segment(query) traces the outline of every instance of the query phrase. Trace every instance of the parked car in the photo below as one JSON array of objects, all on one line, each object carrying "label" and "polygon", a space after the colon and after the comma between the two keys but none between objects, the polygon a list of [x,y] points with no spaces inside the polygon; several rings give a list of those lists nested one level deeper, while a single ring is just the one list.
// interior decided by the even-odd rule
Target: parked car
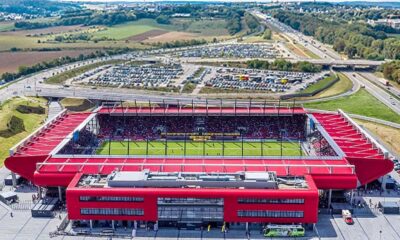
[{"label": "parked car", "polygon": [[354,223],[354,220],[353,219],[350,211],[348,210],[342,210],[342,216],[346,224],[351,225],[355,224]]}]

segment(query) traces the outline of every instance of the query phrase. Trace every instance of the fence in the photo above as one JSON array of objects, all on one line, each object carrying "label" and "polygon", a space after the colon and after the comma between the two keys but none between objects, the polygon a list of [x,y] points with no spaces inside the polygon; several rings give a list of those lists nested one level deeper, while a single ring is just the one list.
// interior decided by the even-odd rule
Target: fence
[{"label": "fence", "polygon": [[310,97],[315,95],[329,88],[339,81],[340,80],[338,76],[336,74],[336,78],[332,81],[326,85],[321,88],[317,89],[310,93],[302,93],[288,94],[280,96],[280,99],[283,100],[287,100],[293,98],[306,97]]}]

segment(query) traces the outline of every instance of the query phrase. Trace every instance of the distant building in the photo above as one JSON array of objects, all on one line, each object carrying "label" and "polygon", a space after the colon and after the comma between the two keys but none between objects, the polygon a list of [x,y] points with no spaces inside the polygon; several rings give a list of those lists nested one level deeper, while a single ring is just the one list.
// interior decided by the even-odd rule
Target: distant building
[{"label": "distant building", "polygon": [[369,20],[368,23],[373,26],[379,25],[383,25],[392,27],[393,28],[400,29],[400,19],[380,19],[376,20]]},{"label": "distant building", "polygon": [[176,13],[171,16],[173,17],[191,17],[191,14],[189,13]]}]

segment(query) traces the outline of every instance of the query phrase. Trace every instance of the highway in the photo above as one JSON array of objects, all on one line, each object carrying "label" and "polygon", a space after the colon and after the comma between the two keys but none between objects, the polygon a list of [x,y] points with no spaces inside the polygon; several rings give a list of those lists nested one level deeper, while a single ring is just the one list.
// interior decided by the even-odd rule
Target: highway
[{"label": "highway", "polygon": [[45,79],[57,74],[76,68],[102,61],[117,59],[126,59],[128,55],[124,54],[125,55],[118,55],[110,57],[105,57],[94,59],[84,60],[84,61],[72,63],[46,70],[33,74],[29,76],[22,77],[22,78],[15,81],[0,89],[0,103],[13,97],[17,96],[21,96],[25,95],[25,93],[34,91],[37,86],[42,84]]},{"label": "highway", "polygon": [[353,81],[357,81],[360,85],[364,86],[366,90],[384,104],[390,108],[397,113],[400,114],[400,101],[387,92],[383,89],[377,86],[357,72],[342,72]]},{"label": "highway", "polygon": [[[343,60],[321,59],[316,59],[300,58],[295,59],[285,59],[288,61],[294,63],[302,61],[306,61],[317,65],[330,66],[360,67],[377,67],[381,65],[384,61],[359,60],[352,59],[350,60]],[[196,63],[205,62],[244,62],[250,60],[255,60],[252,58],[242,58],[238,59],[226,58],[180,58],[184,62]],[[261,60],[270,61],[272,62],[276,59],[268,59],[256,58]]]},{"label": "highway", "polygon": [[400,89],[393,86],[386,86],[386,84],[387,80],[383,78],[380,78],[376,76],[372,73],[368,72],[361,72],[360,75],[384,89],[394,95],[398,98],[400,98]]},{"label": "highway", "polygon": [[313,37],[306,36],[300,32],[297,31],[290,27],[267,15],[257,11],[253,12],[252,13],[261,19],[271,28],[283,34],[290,39],[292,43],[298,43],[302,45],[315,54],[319,56],[323,59],[334,60],[342,60],[341,56],[330,48],[326,46],[322,43],[312,38]]}]

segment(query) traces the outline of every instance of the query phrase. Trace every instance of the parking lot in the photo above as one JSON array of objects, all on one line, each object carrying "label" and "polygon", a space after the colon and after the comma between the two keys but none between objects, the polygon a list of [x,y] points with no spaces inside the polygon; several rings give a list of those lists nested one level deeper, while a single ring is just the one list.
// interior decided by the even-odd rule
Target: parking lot
[{"label": "parking lot", "polygon": [[187,50],[174,53],[174,55],[179,57],[200,58],[274,58],[283,57],[284,54],[273,45],[268,43],[269,44],[261,43],[256,43],[248,44],[243,43],[239,44],[235,44],[213,45],[207,46],[200,48],[195,48]]},{"label": "parking lot", "polygon": [[108,69],[104,72],[95,78],[89,81],[89,85],[101,86],[110,87],[164,87],[169,85],[172,80],[176,79],[183,74],[182,66],[178,64],[154,64],[132,65],[127,64],[125,65],[117,65],[113,67]]},{"label": "parking lot", "polygon": [[289,91],[294,92],[298,90],[306,88],[310,83],[318,81],[324,78],[327,73],[325,72],[316,74],[312,73],[276,71],[264,70],[229,68],[216,68],[216,74],[209,80],[205,81],[205,86],[210,87],[224,89],[241,89],[261,91],[272,92],[287,92]]}]

